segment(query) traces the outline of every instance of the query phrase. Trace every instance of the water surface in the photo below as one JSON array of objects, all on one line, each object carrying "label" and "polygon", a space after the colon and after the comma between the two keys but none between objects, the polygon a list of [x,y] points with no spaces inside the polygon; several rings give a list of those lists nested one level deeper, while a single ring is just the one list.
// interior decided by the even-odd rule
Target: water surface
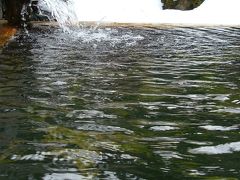
[{"label": "water surface", "polygon": [[28,34],[21,32],[5,47],[1,50],[0,59],[0,179],[67,179],[216,179],[227,178],[238,179],[240,175],[239,159],[240,151],[240,93],[239,89],[240,85],[240,28],[173,28],[169,29],[151,28],[138,29],[134,28],[85,28],[66,33],[54,28],[49,29],[45,27],[32,29]]}]

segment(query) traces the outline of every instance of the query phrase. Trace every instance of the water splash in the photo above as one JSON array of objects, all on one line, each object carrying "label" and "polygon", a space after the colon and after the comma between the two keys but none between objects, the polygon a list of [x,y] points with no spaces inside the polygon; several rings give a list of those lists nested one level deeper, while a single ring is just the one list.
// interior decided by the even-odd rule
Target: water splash
[{"label": "water splash", "polygon": [[43,13],[49,12],[48,16],[52,17],[48,19],[55,19],[63,30],[68,30],[69,28],[70,27],[74,25],[74,26],[78,26],[78,20],[77,15],[75,9],[74,0],[66,0],[68,1],[62,0],[40,0],[39,3],[39,7]]},{"label": "water splash", "polygon": [[[136,46],[139,42],[143,41],[146,38],[142,35],[137,35],[131,32],[124,29],[109,28],[97,27],[95,25],[94,29],[93,27],[78,27],[80,28],[70,27],[69,26],[68,31],[62,32],[62,30],[60,29],[56,31],[59,37],[58,41],[63,43],[70,42],[71,42],[75,44],[85,44],[85,46],[89,46],[95,50],[104,50],[105,48],[109,48],[113,50],[120,47],[123,48],[127,48]],[[56,82],[54,83],[61,84],[65,82],[63,82]]]}]

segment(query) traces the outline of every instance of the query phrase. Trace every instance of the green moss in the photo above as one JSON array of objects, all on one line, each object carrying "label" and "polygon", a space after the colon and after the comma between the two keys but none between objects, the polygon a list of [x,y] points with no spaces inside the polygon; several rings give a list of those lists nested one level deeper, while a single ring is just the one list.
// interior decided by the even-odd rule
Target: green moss
[{"label": "green moss", "polygon": [[164,6],[163,5],[164,9],[174,9],[176,7],[177,3],[177,1],[171,0],[162,0],[162,2]]},{"label": "green moss", "polygon": [[73,130],[68,128],[60,127],[53,127],[48,129],[48,134],[45,136],[44,141],[49,142],[59,142],[70,145],[74,145],[79,147],[83,149],[93,149],[91,146],[91,144],[94,140],[94,138],[86,133],[79,131]]}]

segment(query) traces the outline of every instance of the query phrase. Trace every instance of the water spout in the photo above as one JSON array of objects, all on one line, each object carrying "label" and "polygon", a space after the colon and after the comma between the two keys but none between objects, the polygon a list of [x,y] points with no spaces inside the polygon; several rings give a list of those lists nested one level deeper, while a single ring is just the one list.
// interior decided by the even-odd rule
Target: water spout
[{"label": "water spout", "polygon": [[[56,20],[59,24],[64,30],[67,30],[69,26],[77,26],[78,24],[78,20],[75,9],[74,2],[73,0],[66,0],[68,1],[62,0],[40,0],[38,4],[38,5],[41,10],[42,14],[48,15],[49,19],[52,20]],[[48,14],[45,13],[47,12]]]}]

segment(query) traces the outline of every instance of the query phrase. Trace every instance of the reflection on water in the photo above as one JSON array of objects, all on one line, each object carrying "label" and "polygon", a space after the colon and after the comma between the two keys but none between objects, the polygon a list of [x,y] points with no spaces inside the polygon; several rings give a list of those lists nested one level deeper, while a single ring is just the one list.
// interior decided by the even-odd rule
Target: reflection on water
[{"label": "reflection on water", "polygon": [[240,95],[239,91],[240,81],[240,63],[239,45],[240,32],[238,28],[184,28],[162,29],[153,28],[137,29],[125,28],[110,28],[84,29],[68,33],[63,33],[57,29],[32,29],[28,35],[21,33],[5,47],[0,55],[0,174],[3,179],[19,178],[24,179],[137,179],[231,178],[236,179],[240,176],[240,169],[238,165],[240,146],[239,135],[240,121]]}]

